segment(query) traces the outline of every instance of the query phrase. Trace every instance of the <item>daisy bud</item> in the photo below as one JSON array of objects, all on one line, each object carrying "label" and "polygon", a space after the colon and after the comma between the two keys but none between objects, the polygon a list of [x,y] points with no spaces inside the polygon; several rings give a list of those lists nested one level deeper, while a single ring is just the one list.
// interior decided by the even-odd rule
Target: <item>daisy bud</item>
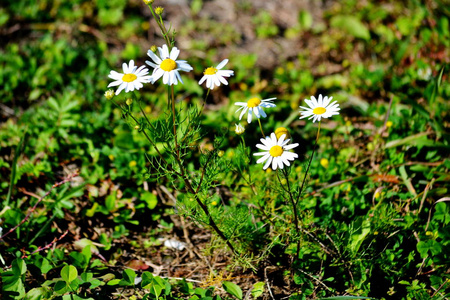
[{"label": "daisy bud", "polygon": [[157,7],[155,8],[155,12],[157,15],[161,15],[163,13],[164,9],[163,7]]},{"label": "daisy bud", "polygon": [[244,133],[245,132],[245,128],[241,125],[235,124],[236,128],[235,129],[235,133],[238,135],[240,135]]},{"label": "daisy bud", "polygon": [[150,5],[155,1],[153,0],[143,0],[144,3],[148,5]]},{"label": "daisy bud", "polygon": [[275,134],[277,138],[277,139],[281,139],[279,138],[284,134],[286,135],[285,139],[291,138],[290,137],[289,131],[286,128],[282,127],[280,127],[275,130]]},{"label": "daisy bud", "polygon": [[157,50],[157,46],[156,45],[152,45],[150,48],[150,52],[151,50],[154,54]]},{"label": "daisy bud", "polygon": [[129,107],[133,102],[134,101],[130,98],[129,97],[126,101],[126,103]]},{"label": "daisy bud", "polygon": [[225,153],[223,152],[225,151],[222,150],[218,151],[218,155],[219,157],[223,157]]},{"label": "daisy bud", "polygon": [[140,128],[139,124],[138,126],[137,124],[134,128],[135,130],[139,130]]},{"label": "daisy bud", "polygon": [[114,90],[110,89],[106,91],[105,90],[104,96],[109,100],[110,100],[114,97],[115,93],[114,95]]}]

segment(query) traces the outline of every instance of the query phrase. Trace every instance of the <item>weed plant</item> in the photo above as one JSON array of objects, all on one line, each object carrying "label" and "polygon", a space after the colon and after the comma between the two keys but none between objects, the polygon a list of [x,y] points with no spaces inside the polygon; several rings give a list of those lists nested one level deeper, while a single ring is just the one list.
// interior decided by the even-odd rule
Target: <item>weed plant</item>
[{"label": "weed plant", "polygon": [[[448,15],[439,0],[432,7],[408,1],[408,17],[399,13],[404,7],[393,4],[391,8],[370,1],[353,15],[352,2],[333,5],[333,15],[326,16],[330,32],[322,32],[321,49],[337,60],[358,48],[371,48],[372,65],[341,60],[342,73],[326,72],[327,66],[308,67],[315,53],[299,52],[295,60],[275,69],[272,78],[265,77],[254,68],[256,53],[216,60],[215,49],[199,39],[191,44],[205,51],[201,58],[187,55],[175,30],[164,18],[164,9],[147,0],[146,7],[160,32],[163,42],[149,49],[145,66],[141,46],[128,42],[120,56],[108,56],[104,40],[95,47],[74,47],[66,41],[78,36],[73,27],[102,39],[105,33],[73,20],[82,17],[72,8],[84,8],[88,15],[92,2],[59,3],[45,14],[37,13],[52,3],[26,6],[20,1],[0,10],[0,23],[14,30],[8,20],[34,20],[49,31],[57,10],[61,13],[61,20],[68,36],[55,41],[53,34],[42,34],[37,47],[12,42],[1,48],[3,111],[6,118],[0,129],[0,164],[2,205],[0,209],[0,229],[1,297],[8,299],[328,299],[448,299],[449,295],[448,252],[449,243],[448,172],[449,166],[448,99],[450,92],[448,81]],[[203,281],[163,275],[148,259],[164,249],[187,254],[199,247],[192,231],[208,232],[208,241],[194,257],[227,257],[227,275],[214,269]],[[297,24],[283,32],[268,12],[255,13],[250,20],[259,39],[274,39],[282,33],[288,39],[297,35],[312,36],[321,31],[307,11],[300,11]],[[125,16],[125,1],[101,2],[97,2],[99,28],[105,29]],[[180,228],[185,242],[166,240],[163,245],[157,236],[177,233],[171,220],[198,225],[195,229]],[[143,32],[135,17],[125,20],[118,34],[122,40]],[[179,29],[181,34],[206,28],[215,21],[196,19]],[[120,65],[123,59],[122,73],[111,70],[109,88],[101,101],[97,92],[107,85],[108,65]],[[226,26],[218,44],[240,39]],[[197,19],[204,3],[192,0],[191,9]],[[29,64],[22,76],[17,76],[17,69]],[[240,3],[243,13],[252,8]],[[242,279],[250,273],[253,277],[246,283]],[[142,253],[128,260],[132,251]],[[218,98],[223,105],[214,109]]]}]

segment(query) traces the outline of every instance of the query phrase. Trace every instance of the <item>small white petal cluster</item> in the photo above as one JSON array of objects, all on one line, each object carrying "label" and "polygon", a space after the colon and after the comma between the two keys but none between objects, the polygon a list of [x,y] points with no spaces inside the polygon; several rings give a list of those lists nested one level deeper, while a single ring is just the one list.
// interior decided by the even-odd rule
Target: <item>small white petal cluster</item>
[{"label": "small white petal cluster", "polygon": [[152,84],[156,82],[159,78],[163,77],[163,83],[167,85],[177,85],[179,80],[183,84],[179,71],[183,71],[188,72],[194,69],[184,60],[177,60],[180,51],[177,47],[173,47],[169,53],[168,45],[163,45],[162,47],[158,47],[159,57],[154,53],[150,49],[146,54],[151,58],[153,62],[149,61],[145,61],[148,65],[154,68],[152,75]]},{"label": "small white petal cluster", "polygon": [[211,67],[207,68],[204,72],[204,76],[200,79],[199,83],[200,85],[204,83],[206,80],[206,87],[212,90],[216,86],[220,86],[220,82],[221,83],[225,85],[229,85],[225,77],[229,77],[234,75],[234,71],[230,70],[222,70],[223,67],[228,63],[228,59],[225,59],[215,67]]},{"label": "small white petal cluster", "polygon": [[290,161],[294,161],[298,156],[296,153],[288,151],[300,145],[297,143],[289,144],[290,139],[285,139],[287,134],[283,134],[278,140],[274,132],[270,136],[260,140],[262,144],[257,144],[256,147],[264,151],[262,152],[254,153],[255,156],[263,156],[257,160],[257,164],[265,162],[263,169],[267,169],[271,165],[272,169],[275,170],[278,168],[282,170],[285,165],[290,166]]},{"label": "small white petal cluster", "polygon": [[251,123],[252,119],[253,112],[258,119],[267,117],[266,113],[264,112],[263,108],[268,108],[277,106],[271,101],[277,98],[262,99],[264,100],[262,100],[258,98],[252,98],[246,102],[236,102],[235,105],[241,106],[236,112],[240,110],[242,110],[241,115],[240,113],[239,119],[241,120],[244,115],[248,110],[247,121],[249,123]]},{"label": "small white petal cluster", "polygon": [[138,90],[143,87],[143,83],[147,83],[151,81],[151,76],[147,75],[149,73],[148,69],[144,66],[138,68],[134,65],[134,61],[130,60],[129,64],[123,63],[123,73],[119,73],[115,71],[110,71],[109,78],[115,80],[108,85],[108,87],[119,86],[115,93],[117,96],[124,89],[126,93],[134,90]]},{"label": "small white petal cluster", "polygon": [[316,121],[321,121],[321,118],[328,118],[334,115],[338,115],[340,110],[339,105],[336,101],[330,103],[333,97],[324,97],[320,94],[317,100],[314,96],[311,96],[311,100],[305,99],[305,101],[309,107],[299,107],[306,110],[300,112],[301,116],[300,119],[308,117],[308,119],[313,119],[313,123]]}]

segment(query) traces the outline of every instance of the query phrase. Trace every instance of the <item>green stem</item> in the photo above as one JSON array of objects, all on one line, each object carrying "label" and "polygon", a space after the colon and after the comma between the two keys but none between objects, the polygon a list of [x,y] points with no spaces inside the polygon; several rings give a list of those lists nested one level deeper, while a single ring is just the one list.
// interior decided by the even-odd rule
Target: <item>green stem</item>
[{"label": "green stem", "polygon": [[179,151],[177,137],[177,133],[176,118],[175,101],[174,92],[174,88],[172,84],[171,86],[171,96],[172,110],[173,128],[174,136],[175,148],[178,159],[179,157]]},{"label": "green stem", "polygon": [[[293,194],[292,194],[289,180],[288,173],[287,169],[283,169],[282,172],[284,176],[287,183],[287,193],[289,194],[289,198],[291,203],[294,214],[294,224],[296,229],[296,233],[299,233],[300,231],[299,221],[297,209],[297,203],[299,202],[294,201]],[[298,240],[297,245],[297,258],[299,257],[300,245],[300,240]]]},{"label": "green stem", "polygon": [[318,129],[315,142],[311,156],[303,179],[302,184],[298,192],[297,198],[295,203],[297,204],[301,195],[303,191],[304,186],[309,170],[318,142],[321,125],[321,121],[319,121],[318,128]]},{"label": "green stem", "polygon": [[157,17],[151,5],[149,5],[149,7],[154,18],[158,25],[158,26],[160,29],[166,42],[168,47],[169,47],[169,53],[172,48],[172,45],[169,39],[168,40],[168,35],[165,29],[164,23],[162,20],[161,16],[159,16]]},{"label": "green stem", "polygon": [[263,138],[265,138],[266,137],[262,128],[262,125],[260,121],[260,118],[258,118],[258,121],[259,125]]}]

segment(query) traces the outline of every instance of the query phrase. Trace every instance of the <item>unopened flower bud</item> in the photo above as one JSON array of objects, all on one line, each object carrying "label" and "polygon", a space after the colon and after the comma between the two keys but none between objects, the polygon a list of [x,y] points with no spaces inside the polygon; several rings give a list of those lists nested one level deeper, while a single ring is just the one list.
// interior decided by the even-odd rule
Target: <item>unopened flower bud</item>
[{"label": "unopened flower bud", "polygon": [[110,100],[114,97],[115,93],[114,95],[114,90],[110,89],[106,91],[105,90],[104,96],[109,100]]},{"label": "unopened flower bud", "polygon": [[133,102],[134,101],[130,98],[129,97],[126,101],[126,103],[129,107]]},{"label": "unopened flower bud", "polygon": [[157,50],[157,46],[156,45],[152,45],[150,48],[150,52],[151,50],[154,54]]},{"label": "unopened flower bud", "polygon": [[161,15],[163,13],[164,9],[163,7],[157,7],[155,8],[155,12],[157,15]]},{"label": "unopened flower bud", "polygon": [[143,0],[144,3],[148,5],[150,5],[155,1],[153,0]]},{"label": "unopened flower bud", "polygon": [[244,133],[245,132],[245,128],[241,125],[235,124],[236,128],[235,129],[235,133],[238,135],[240,135]]},{"label": "unopened flower bud", "polygon": [[285,136],[285,140],[289,138],[290,138],[290,136],[289,132],[286,128],[282,127],[280,127],[275,130],[275,134],[278,140],[279,139],[280,139],[283,134],[287,135]]},{"label": "unopened flower bud", "polygon": [[224,152],[223,150],[219,150],[221,151],[217,151],[219,152],[217,153],[219,157],[223,157],[225,153]]},{"label": "unopened flower bud", "polygon": [[139,124],[138,126],[137,124],[134,128],[135,130],[139,130],[140,128]]}]

